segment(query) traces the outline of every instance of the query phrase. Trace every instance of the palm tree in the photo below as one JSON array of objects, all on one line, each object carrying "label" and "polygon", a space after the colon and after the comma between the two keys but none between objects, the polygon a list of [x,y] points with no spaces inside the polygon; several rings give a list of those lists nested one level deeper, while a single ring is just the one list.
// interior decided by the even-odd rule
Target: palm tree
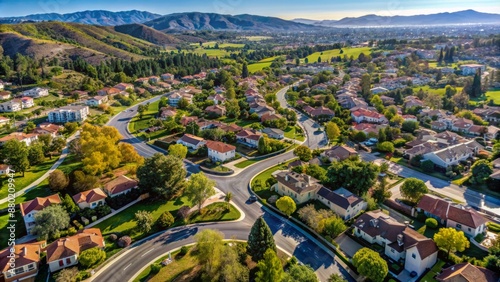
[{"label": "palm tree", "polygon": [[231,192],[228,192],[225,197],[224,199],[227,204],[227,209],[229,210],[230,207],[229,204],[232,199],[233,196]]}]

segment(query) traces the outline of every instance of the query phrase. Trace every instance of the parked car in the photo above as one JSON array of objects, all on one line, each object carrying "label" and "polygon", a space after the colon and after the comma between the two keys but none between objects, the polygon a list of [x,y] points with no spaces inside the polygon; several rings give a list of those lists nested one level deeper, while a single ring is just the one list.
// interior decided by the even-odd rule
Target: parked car
[{"label": "parked car", "polygon": [[252,203],[257,201],[257,197],[255,195],[251,195],[249,199],[249,202],[253,202]]},{"label": "parked car", "polygon": [[375,144],[378,143],[378,139],[374,138],[370,138],[368,141]]},{"label": "parked car", "polygon": [[370,141],[366,141],[365,143],[364,141],[364,145],[367,146],[374,146],[376,143]]}]

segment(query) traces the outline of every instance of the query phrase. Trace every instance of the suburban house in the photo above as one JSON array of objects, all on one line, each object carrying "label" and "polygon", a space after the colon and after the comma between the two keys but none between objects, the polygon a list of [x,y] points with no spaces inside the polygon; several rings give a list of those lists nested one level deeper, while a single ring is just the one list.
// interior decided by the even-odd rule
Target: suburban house
[{"label": "suburban house", "polygon": [[129,193],[132,189],[137,188],[138,184],[138,181],[130,178],[124,175],[121,175],[105,184],[104,186],[104,190],[108,196],[112,198],[120,195]]},{"label": "suburban house", "polygon": [[484,138],[487,140],[494,140],[500,137],[500,128],[499,128],[495,126],[489,125],[491,126],[488,126],[485,133],[484,134]]},{"label": "suburban house", "polygon": [[355,111],[351,112],[351,116],[356,123],[368,122],[369,123],[388,123],[388,122],[387,118],[383,115],[375,111],[368,110],[366,109],[360,108]]},{"label": "suburban house", "polygon": [[321,106],[322,107],[318,107],[308,112],[308,113],[312,118],[317,119],[330,119],[334,117],[335,115],[335,113],[331,110],[328,108]]},{"label": "suburban house", "polygon": [[100,205],[106,204],[105,203],[105,198],[108,196],[99,188],[94,188],[94,189],[82,192],[79,193],[73,196],[73,199],[78,206],[82,209],[89,208],[93,209]]},{"label": "suburban house", "polygon": [[271,138],[280,140],[284,138],[284,131],[276,128],[264,128],[263,130],[262,128],[262,133],[266,134]]},{"label": "suburban house", "polygon": [[0,100],[7,100],[11,98],[11,93],[7,91],[0,91]]},{"label": "suburban house", "polygon": [[[19,281],[28,282],[34,282],[39,270],[40,256],[46,243],[44,240],[40,242],[21,244],[17,244],[14,246],[0,251],[0,268],[1,272],[0,277],[0,281],[7,282],[15,282]],[[15,268],[11,268],[10,259],[11,252],[12,248],[14,251]]]},{"label": "suburban house", "polygon": [[89,113],[89,106],[65,106],[60,108],[55,109],[49,112],[48,117],[48,121],[52,123],[56,123],[77,122],[81,122],[86,120]]},{"label": "suburban house", "polygon": [[337,161],[341,161],[349,158],[349,157],[358,155],[357,151],[349,147],[342,145],[338,146],[335,146],[321,153],[321,156],[327,158],[331,162]]},{"label": "suburban house", "polygon": [[26,108],[30,108],[34,106],[35,105],[34,103],[34,99],[30,97],[23,97],[19,100],[21,100],[22,107],[23,109]]},{"label": "suburban house", "polygon": [[389,92],[389,90],[385,88],[381,87],[375,87],[371,89],[370,88],[370,92],[373,94],[377,94],[382,93]]},{"label": "suburban house", "polygon": [[226,99],[223,95],[219,94],[214,94],[216,95],[212,95],[207,98],[207,100],[209,100],[213,101],[215,105],[221,104],[225,102],[226,100]]},{"label": "suburban house", "polygon": [[21,132],[13,132],[8,135],[1,138],[0,139],[0,146],[4,144],[6,142],[13,139],[16,139],[20,141],[25,143],[28,146],[30,146],[32,142],[38,140],[38,135],[33,133],[28,133],[28,134]]},{"label": "suburban house", "polygon": [[0,103],[0,111],[3,112],[16,112],[22,110],[22,104],[20,99],[15,99],[2,103]]},{"label": "suburban house", "polygon": [[365,240],[371,244],[377,244],[384,247],[384,254],[394,261],[404,261],[404,269],[410,273],[414,271],[419,277],[427,269],[432,267],[436,263],[437,259],[438,248],[433,240],[422,235],[391,217],[380,211],[371,211],[361,215],[353,225],[354,229],[354,235]]},{"label": "suburban house", "polygon": [[5,175],[9,174],[10,170],[11,170],[9,165],[5,164],[0,164],[0,175]]},{"label": "suburban house", "polygon": [[331,209],[344,220],[347,220],[352,218],[367,208],[367,203],[344,188],[340,188],[334,191],[331,190],[324,187],[321,187],[316,194],[316,199],[320,201]]},{"label": "suburban house", "polygon": [[78,258],[81,252],[91,248],[97,247],[102,249],[105,245],[104,239],[99,228],[88,228],[80,231],[76,234],[72,236],[58,239],[47,246],[46,251],[46,260],[49,265],[50,272],[54,272],[70,266],[76,265],[78,262]]},{"label": "suburban house", "polygon": [[162,120],[166,120],[168,118],[173,118],[176,116],[177,112],[176,108],[169,106],[165,107],[163,107],[160,109],[161,113],[160,112],[160,117]]},{"label": "suburban house", "polygon": [[177,142],[177,144],[181,144],[192,150],[196,150],[206,145],[206,143],[204,139],[200,137],[194,135],[188,134],[184,134]]},{"label": "suburban house", "polygon": [[218,162],[224,162],[232,159],[235,158],[236,154],[236,147],[222,142],[214,141],[207,141],[206,145],[208,149],[208,157],[212,160]]},{"label": "suburban house", "polygon": [[96,107],[102,104],[104,104],[108,102],[108,96],[99,96],[99,95],[88,99],[86,102],[86,105],[90,107]]},{"label": "suburban house", "polygon": [[51,205],[60,204],[61,200],[58,194],[55,194],[50,196],[44,197],[38,197],[30,201],[20,204],[20,209],[25,223],[27,234],[32,234],[32,230],[35,225],[35,220],[34,218],[36,213]]},{"label": "suburban house", "polygon": [[244,144],[250,147],[257,148],[260,138],[262,138],[262,134],[259,132],[255,130],[249,130],[245,129],[236,134],[237,142]]},{"label": "suburban house", "polygon": [[463,76],[470,75],[474,75],[478,69],[479,70],[480,70],[483,74],[485,70],[485,65],[477,64],[465,64],[460,66],[461,71]]},{"label": "suburban house", "polygon": [[131,90],[135,89],[133,84],[125,83],[120,83],[116,85],[113,87],[122,91]]},{"label": "suburban house", "polygon": [[469,207],[465,207],[461,205],[456,205],[452,203],[431,195],[424,195],[417,205],[417,211],[422,212],[427,216],[434,218],[444,225],[455,228],[464,232],[466,236],[473,237],[486,231],[486,219],[483,217],[473,209]]},{"label": "suburban house", "polygon": [[213,105],[205,108],[205,114],[206,112],[209,116],[212,115],[218,117],[225,116],[226,114],[226,108],[225,106],[217,105]]},{"label": "suburban house", "polygon": [[168,95],[168,102],[170,106],[177,107],[180,100],[183,98],[187,100],[191,103],[193,96],[193,94],[187,93],[183,93],[179,91],[175,91]]},{"label": "suburban house", "polygon": [[27,97],[37,98],[44,97],[49,95],[49,92],[47,88],[44,88],[37,87],[21,92],[22,96]]},{"label": "suburban house", "polygon": [[469,142],[453,145],[434,151],[423,154],[424,159],[430,160],[437,166],[442,168],[446,168],[450,166],[459,164],[462,161],[464,161],[476,155],[482,146],[475,141],[469,141]]},{"label": "suburban house", "polygon": [[61,131],[65,128],[62,126],[58,125],[44,122],[44,123],[39,124],[33,131],[34,134],[49,134],[53,137],[57,137],[59,135],[59,131]]},{"label": "suburban house", "polygon": [[436,276],[436,280],[440,282],[456,282],[460,281],[469,282],[496,282],[500,281],[500,274],[488,269],[478,266],[473,265],[470,263],[461,263],[449,267],[442,270],[441,273]]},{"label": "suburban house", "polygon": [[161,75],[161,79],[165,81],[171,81],[175,79],[174,75],[169,73],[166,73]]},{"label": "suburban house", "polygon": [[301,174],[291,171],[278,171],[272,175],[278,182],[270,188],[282,196],[288,196],[292,198],[298,204],[302,204],[316,198],[316,193],[322,186],[319,180],[305,174]]},{"label": "suburban house", "polygon": [[2,126],[10,123],[10,119],[5,117],[0,116],[0,126]]}]

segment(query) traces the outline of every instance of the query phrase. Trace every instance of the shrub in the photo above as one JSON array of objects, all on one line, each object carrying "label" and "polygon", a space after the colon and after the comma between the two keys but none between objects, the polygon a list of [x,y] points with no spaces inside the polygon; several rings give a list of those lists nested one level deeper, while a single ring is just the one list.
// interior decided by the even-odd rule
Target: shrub
[{"label": "shrub", "polygon": [[111,213],[111,208],[107,205],[100,205],[94,209],[95,211],[95,215],[99,218],[101,218]]},{"label": "shrub", "polygon": [[159,272],[161,269],[162,265],[158,263],[155,263],[151,265],[151,272],[149,273],[154,274],[160,273]]},{"label": "shrub", "polygon": [[83,281],[91,277],[91,274],[89,272],[85,271],[80,271],[82,272],[79,272],[76,276],[75,280],[78,281]]},{"label": "shrub", "polygon": [[94,248],[88,249],[82,252],[79,257],[79,261],[80,265],[86,269],[91,268],[100,264],[106,259],[106,253],[102,249],[95,247]]},{"label": "shrub", "polygon": [[438,227],[438,223],[436,219],[432,218],[427,218],[425,221],[425,225],[430,228],[434,229]]},{"label": "shrub", "polygon": [[69,236],[75,235],[77,232],[76,228],[72,227],[68,228],[67,232]]},{"label": "shrub", "polygon": [[398,148],[403,147],[407,141],[405,139],[399,138],[393,141],[395,147]]},{"label": "shrub", "polygon": [[129,236],[122,236],[118,241],[117,243],[119,247],[124,248],[130,246],[132,240],[131,239]]},{"label": "shrub", "polygon": [[179,252],[179,255],[184,256],[188,253],[189,249],[187,246],[183,246],[183,248],[182,246]]},{"label": "shrub", "polygon": [[118,238],[119,237],[115,234],[110,234],[112,235],[108,235],[110,236],[108,237],[110,241],[115,242]]},{"label": "shrub", "polygon": [[495,223],[491,222],[488,222],[487,224],[488,230],[496,233],[500,232],[500,224]]},{"label": "shrub", "polygon": [[163,212],[157,221],[160,228],[165,229],[169,227],[173,224],[175,220],[171,213],[168,211]]}]

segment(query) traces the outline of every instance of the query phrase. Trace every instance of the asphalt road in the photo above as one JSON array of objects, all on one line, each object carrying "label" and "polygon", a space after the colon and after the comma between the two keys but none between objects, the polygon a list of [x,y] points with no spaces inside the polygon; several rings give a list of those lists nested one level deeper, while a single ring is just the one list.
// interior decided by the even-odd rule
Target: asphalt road
[{"label": "asphalt road", "polygon": [[[250,229],[252,225],[258,217],[263,216],[273,232],[277,246],[286,252],[297,257],[302,263],[311,265],[320,279],[325,282],[332,273],[340,273],[352,282],[350,275],[333,258],[334,254],[326,251],[322,245],[288,220],[263,207],[258,203],[249,203],[248,199],[250,195],[249,184],[251,178],[263,170],[294,157],[292,151],[287,153],[264,160],[247,168],[235,176],[231,177],[209,176],[217,182],[217,187],[225,193],[233,192],[233,201],[245,214],[244,219],[237,222],[221,223],[223,222],[195,224],[187,227],[180,227],[158,234],[131,248],[126,254],[111,262],[104,270],[97,273],[92,277],[92,281],[118,281],[123,282],[132,279],[140,269],[149,264],[156,258],[175,248],[194,242],[193,236],[199,231],[205,229],[216,229],[222,232],[226,239],[234,238],[243,240],[247,240]],[[136,115],[137,105],[128,110],[122,112],[109,121],[108,125],[116,127],[125,139],[122,140],[133,145],[141,156],[148,157],[163,151],[142,142],[130,134],[127,129],[128,122]],[[306,131],[308,138],[305,144],[311,148],[316,148],[326,144],[326,138],[323,132],[317,132],[317,123],[299,114],[299,120]],[[185,162],[188,171],[194,173],[198,171],[197,167],[189,162]],[[284,100],[285,88],[278,92],[278,99]],[[153,102],[161,98],[159,96],[141,103]]]}]

